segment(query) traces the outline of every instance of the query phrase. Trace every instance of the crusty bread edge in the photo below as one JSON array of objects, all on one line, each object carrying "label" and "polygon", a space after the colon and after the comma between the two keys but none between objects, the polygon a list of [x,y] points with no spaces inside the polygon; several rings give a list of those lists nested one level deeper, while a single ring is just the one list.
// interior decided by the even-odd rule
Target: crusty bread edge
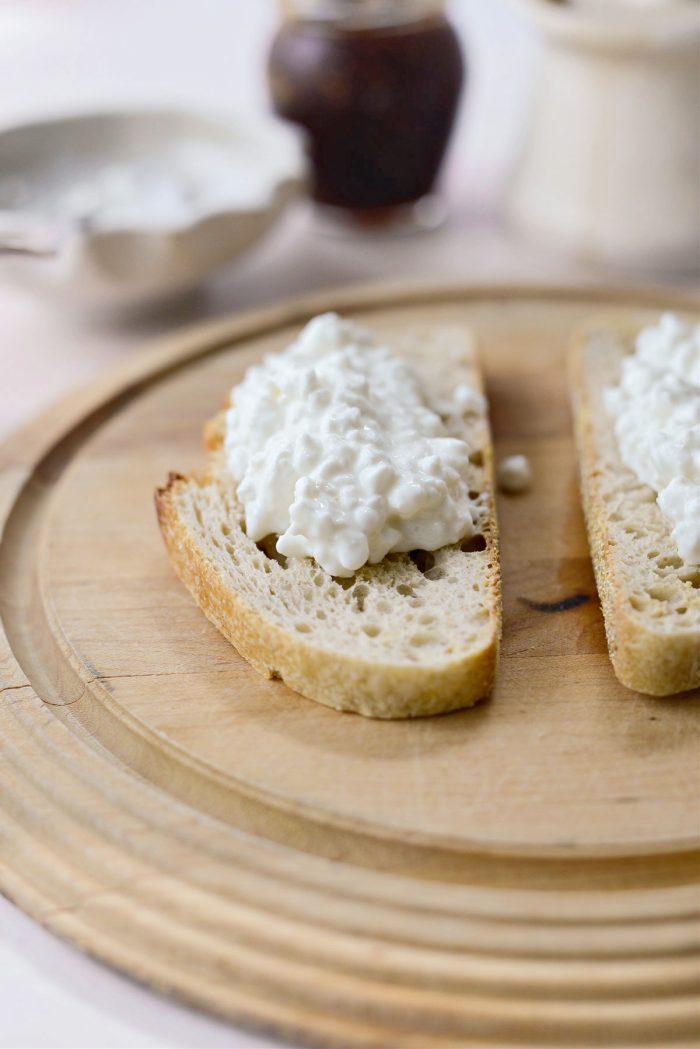
[{"label": "crusty bread edge", "polygon": [[[171,474],[166,485],[156,491],[155,501],[160,527],[171,562],[177,574],[212,623],[256,670],[268,678],[279,677],[292,689],[327,706],[378,718],[398,718],[433,715],[472,705],[490,691],[496,669],[499,635],[499,621],[495,620],[488,643],[480,650],[440,668],[371,663],[359,660],[350,654],[331,652],[315,646],[266,621],[249,606],[241,594],[224,586],[216,570],[193,542],[178,515],[173,498],[179,486],[203,482]],[[498,592],[492,597],[498,617]],[[491,549],[495,557],[495,541],[489,538]]]},{"label": "crusty bread edge", "polygon": [[568,358],[571,399],[580,475],[582,500],[597,588],[603,611],[609,652],[617,678],[625,687],[650,695],[665,696],[700,687],[700,661],[696,637],[649,630],[629,603],[630,595],[621,574],[616,547],[612,537],[608,510],[602,494],[599,474],[596,433],[586,371],[586,351],[588,340],[595,330],[607,329],[620,339],[631,340],[640,326],[631,318],[616,317],[590,323],[574,332]]}]

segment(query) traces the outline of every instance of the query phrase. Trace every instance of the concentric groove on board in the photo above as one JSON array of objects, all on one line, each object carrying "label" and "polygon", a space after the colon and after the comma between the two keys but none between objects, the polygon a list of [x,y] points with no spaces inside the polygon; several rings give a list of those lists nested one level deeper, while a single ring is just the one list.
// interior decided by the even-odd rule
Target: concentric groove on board
[{"label": "concentric groove on board", "polygon": [[[111,851],[103,861],[98,852],[95,859],[104,863],[96,878],[104,878],[125,854],[119,849],[128,843],[128,858],[140,864],[152,864],[163,856],[166,841],[170,850],[170,869],[196,856],[222,865],[226,878],[210,888],[222,896],[232,889],[231,878],[241,879],[242,871],[247,870],[246,889],[251,895],[262,879],[268,879],[271,902],[265,905],[276,911],[281,887],[275,849],[264,858],[261,843],[243,839],[223,826],[214,840],[208,825],[208,837],[194,835],[202,818],[190,826],[174,823],[171,812],[153,811],[162,800],[150,787],[149,807],[144,806],[144,792],[133,792],[126,771],[113,769],[106,784],[99,760],[88,761],[95,774],[86,779],[84,761],[64,761],[71,756],[70,738],[46,744],[46,756],[53,758],[50,776],[43,780],[35,774],[36,761],[44,744],[40,738],[28,758],[14,757],[38,795],[62,801],[61,817],[70,822],[71,832],[51,825],[48,832],[59,842],[81,841],[80,833],[90,827]],[[425,920],[425,943],[435,943],[444,924],[446,948],[476,947],[483,936],[485,952],[531,953],[516,936],[520,926],[527,932],[533,923],[540,924],[537,947],[541,955],[586,952],[600,956],[607,951],[619,959],[637,954],[642,942],[647,953],[667,954],[670,950],[687,950],[694,943],[687,924],[695,918],[695,893],[681,886],[656,895],[657,906],[663,896],[667,905],[663,914],[644,914],[648,894],[642,892],[640,912],[618,916],[616,941],[612,950],[607,937],[611,924],[609,918],[592,916],[588,910],[596,895],[574,894],[571,911],[581,907],[586,913],[581,917],[498,913],[499,892],[491,893],[492,914],[483,916],[484,892],[480,896],[481,907],[471,899],[469,890],[456,891],[450,905],[437,909],[435,901],[415,898],[424,892],[428,896],[430,886],[422,882],[407,900],[406,880],[386,875],[394,899],[376,898],[376,877],[369,882],[371,893],[348,898],[348,911],[356,910],[358,916],[350,931],[357,933],[370,905],[376,907],[371,926],[381,921],[381,910],[397,916],[385,935],[406,943],[408,918]],[[281,884],[287,887],[294,881],[300,901],[308,900],[306,918],[312,913],[320,924],[323,883],[309,885],[307,870],[301,879],[292,879],[286,871]],[[26,805],[23,817],[28,820],[43,807]],[[356,867],[343,871],[348,881],[359,876]],[[335,907],[343,889],[335,883],[332,896]],[[522,893],[522,906],[526,910],[534,894]],[[65,728],[56,722],[48,722],[53,734]],[[21,721],[24,704],[13,705]],[[339,868],[337,862],[331,867],[337,883]],[[211,841],[225,850],[216,854]],[[96,818],[95,801],[101,802]],[[197,867],[189,875],[197,879]],[[639,923],[647,926],[640,934]],[[235,860],[235,869],[226,866]]]},{"label": "concentric groove on board", "polygon": [[[146,935],[147,947],[157,953],[165,945],[166,953],[175,953],[196,967],[202,959],[215,957],[217,970],[226,969],[226,958],[232,942],[236,944],[236,955],[243,953],[243,960],[230,959],[229,975],[239,981],[243,972],[249,973],[256,960],[269,975],[270,959],[262,960],[253,952],[240,949],[240,937],[231,940],[231,930],[226,929],[223,939],[203,940],[201,925],[173,923],[174,917],[191,919],[197,912],[192,907],[192,890],[187,886],[177,886],[177,891],[182,893],[177,910],[172,907],[172,899],[163,891],[162,876],[152,875],[154,893],[148,903],[159,910],[152,914],[142,908],[140,889],[149,884],[149,875],[142,871],[123,879],[121,875],[114,886],[97,892],[87,890],[82,902],[65,905],[43,916],[53,927],[61,928],[67,920],[69,926],[76,915],[87,916],[105,931],[101,921],[118,941],[131,931],[143,938],[145,929],[156,936],[152,944]],[[457,1025],[463,1007],[467,1009],[463,1019],[474,1023],[474,1009],[463,993],[458,996],[458,1004],[443,992],[427,994],[428,1007],[425,1013],[421,1012],[420,992],[412,990],[410,1009],[403,993],[392,987],[371,991],[361,981],[354,988],[363,1002],[374,1001],[380,1015],[393,1002],[410,1019],[412,1028],[450,1014]],[[639,1020],[640,1010],[629,1011],[625,1004],[595,1002],[576,1005],[566,1001],[560,1009],[555,1002],[547,1002],[546,1011],[554,1033],[573,1034],[592,1020],[597,1024],[603,1016],[607,1026],[624,1028],[625,1018]],[[669,1037],[691,1019],[695,999],[679,996],[676,987],[676,998],[660,1009],[654,1008],[655,1018]],[[505,1010],[507,1026],[496,1025],[493,1036],[500,1038],[517,1031],[519,1024],[525,1024],[529,1010],[523,1005],[524,1012],[519,1016],[516,1001],[504,1009],[483,995],[479,999],[482,1022],[489,1028],[488,1017],[497,1012],[502,1019]],[[279,976],[281,987],[294,985],[296,995],[300,991],[296,985],[302,970],[297,963],[288,968],[283,964]],[[329,1000],[335,1013],[343,1007],[345,987],[341,976]],[[316,982],[313,969],[305,988],[311,995]],[[125,900],[120,894],[120,885],[130,888],[129,900]],[[218,915],[212,915],[212,923],[218,927]],[[164,929],[158,926],[159,916],[165,923]],[[666,979],[672,974],[664,970]],[[134,889],[137,901],[134,909]],[[243,971],[235,967],[243,964]]]}]

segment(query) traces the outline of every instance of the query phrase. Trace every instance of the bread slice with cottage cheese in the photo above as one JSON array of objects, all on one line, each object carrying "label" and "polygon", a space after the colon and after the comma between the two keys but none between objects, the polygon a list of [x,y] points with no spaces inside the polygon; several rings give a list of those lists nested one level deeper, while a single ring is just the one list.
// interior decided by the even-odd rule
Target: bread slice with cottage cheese
[{"label": "bread slice with cottage cheese", "polygon": [[[486,414],[478,413],[445,421],[452,435],[465,439],[471,447],[469,485],[478,506],[477,532],[467,540],[430,552],[392,553],[375,565],[367,564],[349,578],[336,578],[324,572],[311,557],[286,559],[276,552],[275,535],[256,543],[246,534],[244,510],[224,454],[225,413],[219,413],[204,430],[209,462],[201,476],[184,477],[173,473],[156,495],[158,520],[172,566],[208,618],[254,668],[266,677],[282,679],[291,689],[330,707],[378,718],[400,718],[432,715],[470,706],[490,692],[496,668],[501,621],[498,543],[492,475],[492,450]],[[420,378],[427,398],[444,399],[459,382],[483,390],[470,335],[462,328],[447,326],[405,334],[393,350],[407,357]]]},{"label": "bread slice with cottage cheese", "polygon": [[618,383],[625,354],[633,352],[636,335],[649,319],[629,315],[592,322],[575,335],[570,352],[570,385],[580,469],[582,498],[598,591],[603,610],[609,651],[616,675],[623,685],[643,693],[662,696],[700,688],[700,567],[683,564],[671,534],[671,526],[659,508],[654,490],[639,481],[621,458],[614,430],[614,422],[605,405],[604,391]]}]

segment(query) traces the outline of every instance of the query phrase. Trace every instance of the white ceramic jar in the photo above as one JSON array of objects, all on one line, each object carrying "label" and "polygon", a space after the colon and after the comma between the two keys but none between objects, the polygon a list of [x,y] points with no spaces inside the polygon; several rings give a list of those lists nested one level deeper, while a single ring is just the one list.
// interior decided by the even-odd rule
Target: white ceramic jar
[{"label": "white ceramic jar", "polygon": [[521,0],[521,6],[534,22],[543,38],[543,55],[531,126],[511,184],[508,206],[513,221],[526,232],[584,257],[656,270],[697,269],[700,264],[700,136],[698,132],[700,89],[700,6],[693,0],[659,0],[654,4],[572,2],[555,4],[554,0]]}]

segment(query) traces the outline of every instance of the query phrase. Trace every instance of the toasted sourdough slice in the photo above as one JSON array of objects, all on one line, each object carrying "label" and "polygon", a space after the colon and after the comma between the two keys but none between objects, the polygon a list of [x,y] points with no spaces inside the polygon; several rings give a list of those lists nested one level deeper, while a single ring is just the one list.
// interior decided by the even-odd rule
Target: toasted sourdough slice
[{"label": "toasted sourdough slice", "polygon": [[618,384],[623,357],[634,350],[635,335],[649,320],[631,315],[591,323],[574,336],[569,358],[572,403],[580,469],[582,497],[597,586],[603,610],[609,649],[616,675],[624,686],[653,695],[668,695],[700,686],[700,569],[682,564],[669,524],[657,504],[655,491],[641,483],[620,457],[613,422],[604,405],[604,388]]},{"label": "toasted sourdough slice", "polygon": [[[469,488],[479,493],[480,533],[468,540],[430,553],[392,554],[376,565],[366,565],[351,578],[339,580],[325,573],[312,558],[286,560],[275,551],[275,536],[256,545],[244,532],[244,513],[223,456],[224,413],[220,413],[205,430],[210,462],[202,477],[171,476],[166,486],[155,493],[159,523],[173,567],[210,620],[256,670],[268,677],[281,678],[291,688],[330,707],[379,718],[425,716],[469,706],[488,693],[494,677],[500,633],[500,585],[492,477],[492,455],[487,419],[477,416],[446,422],[453,434],[467,438],[474,449]],[[482,389],[468,332],[454,326],[407,334],[393,349],[411,359],[429,395],[444,399],[460,381]]]}]

